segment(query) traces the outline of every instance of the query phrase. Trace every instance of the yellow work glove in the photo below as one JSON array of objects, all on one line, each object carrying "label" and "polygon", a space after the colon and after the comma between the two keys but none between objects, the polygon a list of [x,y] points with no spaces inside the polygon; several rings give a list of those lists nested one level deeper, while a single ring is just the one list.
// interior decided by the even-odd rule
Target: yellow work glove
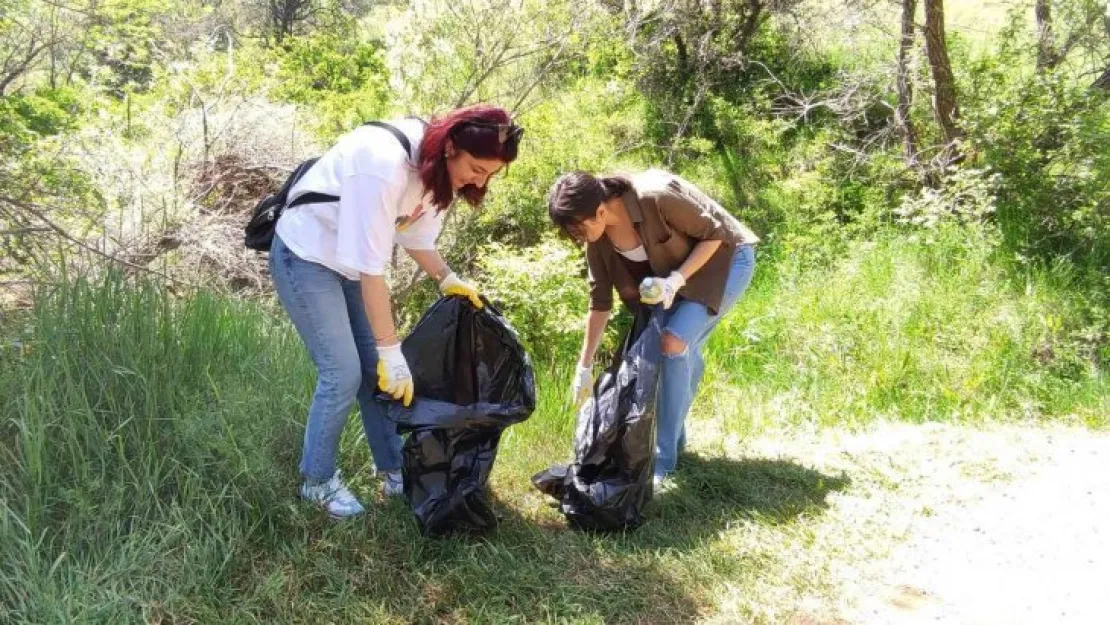
[{"label": "yellow work glove", "polygon": [[377,367],[378,385],[385,392],[402,401],[404,406],[409,406],[412,401],[414,390],[414,384],[411,372],[402,352],[400,343],[390,346],[377,348],[379,358]]},{"label": "yellow work glove", "polygon": [[472,284],[462,280],[451,270],[439,283],[439,289],[445,295],[459,295],[467,297],[474,306],[480,309],[485,306],[476,287]]},{"label": "yellow work glove", "polygon": [[571,396],[572,404],[577,410],[591,394],[593,384],[592,367],[585,367],[581,365],[576,365],[576,370],[574,379],[571,388]]}]

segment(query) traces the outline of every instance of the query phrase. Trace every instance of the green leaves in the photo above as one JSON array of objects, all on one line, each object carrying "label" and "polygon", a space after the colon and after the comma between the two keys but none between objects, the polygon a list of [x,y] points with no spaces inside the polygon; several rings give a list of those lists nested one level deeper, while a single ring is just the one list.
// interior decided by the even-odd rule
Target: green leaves
[{"label": "green leaves", "polygon": [[289,40],[280,59],[280,73],[281,85],[276,93],[279,97],[300,103],[307,104],[329,96],[353,93],[361,90],[378,91],[383,97],[388,85],[388,76],[384,62],[382,44],[341,38],[324,33],[313,36]]}]

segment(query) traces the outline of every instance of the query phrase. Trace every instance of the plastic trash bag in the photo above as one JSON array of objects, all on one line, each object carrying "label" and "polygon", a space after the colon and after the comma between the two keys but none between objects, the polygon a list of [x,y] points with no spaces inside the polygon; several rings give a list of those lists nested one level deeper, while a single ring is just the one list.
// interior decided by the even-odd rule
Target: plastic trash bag
[{"label": "plastic trash bag", "polygon": [[402,433],[409,433],[403,447],[404,493],[424,533],[436,535],[459,531],[483,531],[496,527],[497,519],[491,507],[486,488],[502,431],[508,426],[528,419],[535,407],[535,387],[532,363],[510,325],[489,303],[479,311],[465,297],[443,297],[428,310],[402,344],[402,350],[413,374],[416,394],[408,409],[395,401],[390,402],[389,415]]},{"label": "plastic trash bag", "polygon": [[578,413],[573,464],[557,465],[532,477],[534,486],[558,501],[559,508],[573,528],[591,530],[616,530],[638,526],[642,519],[642,508],[651,499],[655,442],[655,402],[661,362],[661,321],[645,306],[636,315],[633,325],[613,363],[596,381],[593,396],[585,402]]}]

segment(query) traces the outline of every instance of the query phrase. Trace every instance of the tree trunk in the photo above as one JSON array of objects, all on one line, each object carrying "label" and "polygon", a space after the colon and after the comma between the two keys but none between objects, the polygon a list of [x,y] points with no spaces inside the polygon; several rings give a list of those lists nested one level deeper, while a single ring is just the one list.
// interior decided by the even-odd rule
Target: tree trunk
[{"label": "tree trunk", "polygon": [[292,37],[297,22],[303,19],[309,0],[270,0],[272,33],[277,44],[281,45],[287,37]]},{"label": "tree trunk", "polygon": [[924,31],[927,53],[933,77],[935,90],[934,102],[937,121],[942,128],[946,141],[950,143],[963,136],[956,123],[959,117],[954,77],[947,51],[944,20],[943,0],[925,0],[925,27]]},{"label": "tree trunk", "polygon": [[690,72],[687,49],[682,35],[676,32],[673,37],[676,48],[676,62],[679,77],[684,80],[688,79]]},{"label": "tree trunk", "polygon": [[1098,89],[1106,91],[1110,91],[1110,66],[1091,84],[1091,89]]},{"label": "tree trunk", "polygon": [[764,7],[764,3],[760,0],[748,0],[747,6],[748,10],[745,19],[741,22],[732,38],[734,51],[738,53],[745,53],[750,42],[758,28]]},{"label": "tree trunk", "polygon": [[911,118],[912,96],[912,84],[909,74],[909,57],[913,47],[915,35],[914,22],[914,17],[916,10],[916,0],[902,0],[902,9],[901,39],[899,44],[897,78],[898,106],[896,110],[896,119],[902,133],[906,160],[910,167],[917,167],[917,134]]},{"label": "tree trunk", "polygon": [[48,77],[48,82],[52,90],[57,89],[57,78],[58,74],[57,63],[59,48],[57,44],[58,40],[57,30],[58,26],[57,13],[57,8],[52,6],[50,13],[50,40],[52,44],[49,51],[50,57],[50,65]]},{"label": "tree trunk", "polygon": [[1055,46],[1051,8],[1051,0],[1036,0],[1034,9],[1037,34],[1037,56],[1036,71],[1040,73],[1055,68],[1058,62]]}]

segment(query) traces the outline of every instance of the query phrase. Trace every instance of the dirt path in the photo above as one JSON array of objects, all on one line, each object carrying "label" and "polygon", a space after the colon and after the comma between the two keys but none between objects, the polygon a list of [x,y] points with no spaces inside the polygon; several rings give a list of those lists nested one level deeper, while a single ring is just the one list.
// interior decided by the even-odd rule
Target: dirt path
[{"label": "dirt path", "polygon": [[[800,551],[798,566],[816,572],[821,581],[794,601],[794,612],[767,617],[766,621],[802,625],[1105,625],[1110,623],[1110,435],[1077,428],[997,426],[981,429],[959,426],[889,424],[859,433],[830,432],[724,443],[724,452],[792,459],[828,474],[843,474],[853,482],[847,490],[832,495],[815,531],[817,548]],[[733,616],[722,614],[712,622],[728,622]]]},{"label": "dirt path", "polygon": [[964,492],[933,493],[936,505],[908,526],[908,540],[883,563],[882,577],[889,582],[884,591],[862,597],[851,622],[902,624],[930,623],[961,624],[1110,624],[1110,437],[1080,431],[1008,430],[994,432],[965,432],[962,448],[972,452],[980,446],[990,449],[987,454],[1010,464],[1006,472],[964,488]]}]

